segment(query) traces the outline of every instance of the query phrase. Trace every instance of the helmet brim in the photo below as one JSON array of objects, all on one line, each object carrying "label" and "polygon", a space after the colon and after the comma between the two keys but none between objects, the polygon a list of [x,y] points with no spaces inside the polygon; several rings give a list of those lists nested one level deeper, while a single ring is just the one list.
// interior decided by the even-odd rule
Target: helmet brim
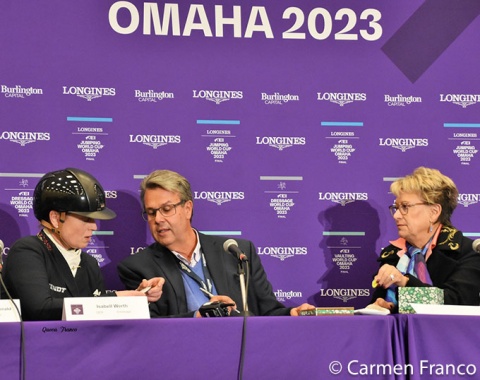
[{"label": "helmet brim", "polygon": [[79,215],[98,220],[108,220],[113,219],[116,217],[116,213],[112,210],[108,208],[104,208],[104,209],[100,211],[86,212],[68,211],[68,213]]}]

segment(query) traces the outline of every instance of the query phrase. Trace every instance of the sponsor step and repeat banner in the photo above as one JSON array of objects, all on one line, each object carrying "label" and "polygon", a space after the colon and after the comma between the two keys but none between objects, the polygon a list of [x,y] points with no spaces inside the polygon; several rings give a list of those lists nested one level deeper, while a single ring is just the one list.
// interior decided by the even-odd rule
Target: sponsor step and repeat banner
[{"label": "sponsor step and repeat banner", "polygon": [[143,177],[155,169],[171,169],[185,175],[192,184],[195,209],[193,224],[201,232],[253,240],[279,300],[290,306],[306,302],[321,306],[366,306],[372,294],[371,282],[380,249],[398,235],[388,207],[395,199],[389,191],[390,182],[422,165],[437,168],[454,180],[460,190],[459,205],[453,217],[454,225],[474,238],[480,230],[479,142],[480,126],[480,78],[478,74],[479,0],[412,0],[407,2],[376,0],[284,0],[241,3],[222,0],[187,2],[91,0],[80,1],[0,1],[0,152],[0,238],[5,242],[5,257],[14,241],[40,229],[31,209],[34,186],[45,172],[74,166],[97,176],[107,193],[107,204],[119,214],[115,220],[103,221],[86,251],[98,260],[110,289],[123,288],[116,274],[116,263],[152,243],[146,222],[142,221],[138,187]]}]

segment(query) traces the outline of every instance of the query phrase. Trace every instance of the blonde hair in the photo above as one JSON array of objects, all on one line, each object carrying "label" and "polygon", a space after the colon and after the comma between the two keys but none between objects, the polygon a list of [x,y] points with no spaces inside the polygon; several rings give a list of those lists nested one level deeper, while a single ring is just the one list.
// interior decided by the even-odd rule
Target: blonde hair
[{"label": "blonde hair", "polygon": [[391,192],[396,196],[403,192],[408,193],[416,193],[428,204],[438,204],[442,206],[442,210],[438,221],[447,226],[451,226],[451,216],[457,205],[458,189],[452,180],[448,177],[442,174],[439,170],[425,167],[418,167],[413,173],[397,180],[392,183],[390,187]]},{"label": "blonde hair", "polygon": [[141,192],[140,196],[143,206],[144,204],[144,198],[146,189],[151,189],[160,188],[178,194],[181,201],[186,201],[193,200],[190,184],[186,178],[175,172],[168,170],[156,170],[149,174],[142,182],[140,188]]}]

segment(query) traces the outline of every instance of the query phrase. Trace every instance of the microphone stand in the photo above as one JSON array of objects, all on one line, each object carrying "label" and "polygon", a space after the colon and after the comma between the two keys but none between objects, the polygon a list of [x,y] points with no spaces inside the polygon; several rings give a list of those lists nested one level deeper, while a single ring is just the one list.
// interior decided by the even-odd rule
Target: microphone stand
[{"label": "microphone stand", "polygon": [[[241,255],[243,256],[238,258],[238,270],[240,286],[243,306],[243,312],[238,312],[235,316],[254,316],[248,309],[248,303],[247,299],[248,291],[249,273],[248,268],[248,261],[245,255]],[[247,270],[244,270],[246,266]]]},{"label": "microphone stand", "polygon": [[241,292],[243,307],[243,312],[238,312],[235,316],[243,317],[241,346],[240,353],[240,357],[237,375],[237,380],[243,380],[243,372],[245,356],[246,340],[246,330],[247,316],[254,316],[248,309],[247,293],[248,289],[249,277],[249,265],[247,257],[243,254],[244,255],[238,255],[238,270]]}]

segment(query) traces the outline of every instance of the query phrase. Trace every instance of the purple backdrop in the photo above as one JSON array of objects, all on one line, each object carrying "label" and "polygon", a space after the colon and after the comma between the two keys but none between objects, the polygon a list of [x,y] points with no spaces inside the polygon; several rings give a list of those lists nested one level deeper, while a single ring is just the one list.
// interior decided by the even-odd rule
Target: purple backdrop
[{"label": "purple backdrop", "polygon": [[31,208],[33,189],[43,172],[74,166],[95,174],[108,192],[108,205],[118,213],[118,219],[99,223],[99,230],[87,251],[98,259],[110,288],[122,288],[116,274],[116,263],[152,242],[145,222],[141,219],[138,189],[142,177],[155,169],[171,169],[181,173],[191,180],[195,198],[194,226],[201,231],[251,239],[257,247],[278,298],[289,306],[307,301],[320,306],[364,306],[370,298],[371,280],[380,248],[398,235],[387,208],[394,200],[388,189],[391,181],[421,165],[436,167],[454,179],[460,191],[459,206],[453,218],[454,224],[471,236],[478,236],[480,197],[476,175],[479,171],[478,142],[480,89],[478,40],[480,4],[479,0],[386,2],[381,0],[266,1],[237,5],[226,0],[170,3],[138,1],[32,1],[4,0],[0,2],[0,209],[1,237],[7,248],[19,237],[37,233],[38,225]]}]

